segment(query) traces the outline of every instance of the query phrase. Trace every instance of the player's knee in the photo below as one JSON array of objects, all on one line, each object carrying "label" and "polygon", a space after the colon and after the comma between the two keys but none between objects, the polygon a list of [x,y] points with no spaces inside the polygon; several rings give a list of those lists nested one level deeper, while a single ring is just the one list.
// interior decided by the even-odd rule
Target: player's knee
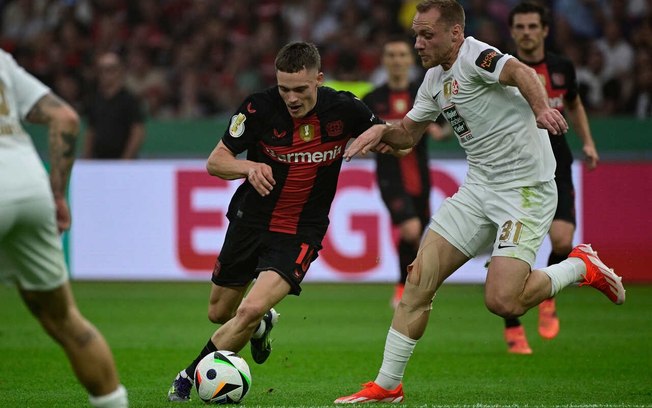
[{"label": "player's knee", "polygon": [[409,248],[413,247],[416,249],[420,243],[421,235],[417,234],[406,233],[402,233],[400,238],[402,244]]},{"label": "player's knee", "polygon": [[565,237],[559,238],[551,241],[552,247],[552,252],[559,255],[569,255],[572,250],[573,246],[572,237]]},{"label": "player's knee", "polygon": [[235,316],[236,311],[238,304],[234,304],[227,302],[218,300],[209,302],[208,307],[208,318],[212,323],[219,324],[224,324]]},{"label": "player's knee", "polygon": [[243,302],[238,308],[236,312],[236,316],[242,324],[253,329],[256,327],[267,311],[264,307],[251,302]]},{"label": "player's knee", "polygon": [[497,315],[504,318],[514,318],[523,315],[526,311],[521,303],[517,299],[513,299],[505,297],[495,296],[487,296],[485,299],[485,303],[488,310]]},{"label": "player's knee", "polygon": [[218,324],[222,324],[226,322],[232,318],[234,314],[230,311],[227,311],[223,309],[217,308],[209,308],[208,313],[208,319],[213,323]]},{"label": "player's knee", "polygon": [[225,323],[234,317],[236,305],[231,306],[222,302],[211,302],[208,306],[208,318],[212,323],[219,324],[223,324]]},{"label": "player's knee", "polygon": [[568,254],[572,251],[573,245],[573,236],[572,229],[569,233],[563,232],[553,233],[551,232],[550,236],[550,240],[552,248],[552,253],[563,256]]}]

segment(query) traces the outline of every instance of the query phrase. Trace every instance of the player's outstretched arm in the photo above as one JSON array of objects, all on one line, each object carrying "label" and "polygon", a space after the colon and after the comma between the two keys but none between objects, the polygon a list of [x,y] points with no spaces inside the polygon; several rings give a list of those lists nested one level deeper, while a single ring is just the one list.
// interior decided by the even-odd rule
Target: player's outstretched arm
[{"label": "player's outstretched arm", "polygon": [[504,85],[516,86],[529,104],[535,115],[537,127],[548,130],[551,134],[556,135],[565,134],[568,130],[568,125],[562,114],[557,110],[550,107],[545,89],[541,83],[534,69],[522,63],[515,58],[511,58],[505,64],[500,74],[500,83]]},{"label": "player's outstretched arm", "polygon": [[207,162],[207,170],[209,174],[226,180],[230,180],[242,178],[246,178],[262,197],[268,195],[274,187],[275,183],[272,170],[269,165],[248,160],[243,160],[237,159],[235,154],[220,141],[211,153]]},{"label": "player's outstretched arm", "polygon": [[344,158],[347,162],[353,157],[359,154],[364,156],[371,151],[377,151],[381,152],[388,151],[382,144],[388,145],[395,151],[411,148],[417,144],[430,122],[415,122],[406,116],[399,123],[393,124],[374,125],[368,129],[355,139],[346,149],[344,154]]},{"label": "player's outstretched arm", "polygon": [[377,125],[374,125],[358,136],[346,149],[344,153],[344,160],[349,161],[358,154],[363,156],[374,149],[380,142],[384,131],[391,126],[388,124],[381,124]]},{"label": "player's outstretched arm", "polygon": [[53,93],[48,93],[39,100],[32,108],[26,117],[28,122],[48,125],[48,136],[50,168],[50,182],[55,201],[57,222],[59,231],[63,231],[69,229],[71,221],[70,214],[66,199],[66,190],[75,158],[75,147],[80,125],[79,117],[75,110]]}]

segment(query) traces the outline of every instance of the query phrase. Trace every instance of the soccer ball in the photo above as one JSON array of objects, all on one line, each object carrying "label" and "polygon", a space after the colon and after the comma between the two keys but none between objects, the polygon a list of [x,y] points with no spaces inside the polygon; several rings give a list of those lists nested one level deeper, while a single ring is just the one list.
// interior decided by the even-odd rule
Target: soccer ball
[{"label": "soccer ball", "polygon": [[252,383],[249,366],[244,359],[237,354],[231,351],[219,350],[206,356],[200,361],[195,370],[194,377],[194,382],[199,398],[206,403],[217,404],[238,403],[247,395]]}]

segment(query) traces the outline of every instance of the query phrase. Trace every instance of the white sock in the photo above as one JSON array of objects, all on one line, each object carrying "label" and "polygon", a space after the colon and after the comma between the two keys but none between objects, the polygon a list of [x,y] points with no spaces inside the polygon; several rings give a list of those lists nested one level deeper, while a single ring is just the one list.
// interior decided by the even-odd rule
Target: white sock
[{"label": "white sock", "polygon": [[547,274],[551,279],[552,286],[551,293],[551,297],[557,294],[563,288],[573,283],[580,281],[585,273],[586,275],[586,266],[583,260],[576,258],[569,258],[557,264],[538,269]]},{"label": "white sock", "polygon": [[394,390],[400,383],[403,377],[405,369],[416,345],[417,341],[413,340],[390,327],[386,340],[382,365],[374,382],[381,387],[388,390]]},{"label": "white sock", "polygon": [[187,379],[192,383],[194,383],[194,379],[190,376],[187,373],[185,369],[179,372],[179,376],[183,378]]},{"label": "white sock", "polygon": [[258,338],[262,337],[264,333],[266,328],[266,324],[264,319],[262,320],[261,320],[257,328],[253,334],[252,333],[252,338],[258,339]]},{"label": "white sock", "polygon": [[106,395],[100,396],[95,396],[89,395],[89,400],[91,405],[96,408],[127,408],[129,404],[128,403],[128,398],[127,391],[124,386],[120,384],[116,390]]}]

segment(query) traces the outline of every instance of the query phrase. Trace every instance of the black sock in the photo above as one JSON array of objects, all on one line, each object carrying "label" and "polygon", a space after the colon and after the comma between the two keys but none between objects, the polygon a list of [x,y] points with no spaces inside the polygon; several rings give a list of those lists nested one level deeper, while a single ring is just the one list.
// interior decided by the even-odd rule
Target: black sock
[{"label": "black sock", "polygon": [[213,343],[210,338],[207,343],[202,350],[195,360],[185,369],[185,371],[189,378],[194,379],[194,372],[197,366],[203,357],[213,352],[217,351],[217,347]]},{"label": "black sock", "polygon": [[517,318],[508,318],[504,319],[505,323],[505,327],[508,328],[517,327],[521,325],[521,323],[519,319]]},{"label": "black sock", "polygon": [[398,283],[405,284],[408,274],[408,266],[415,260],[417,253],[418,245],[402,240],[400,240],[397,248],[398,252],[399,260],[400,275],[400,279]]},{"label": "black sock", "polygon": [[553,265],[560,263],[565,260],[568,256],[570,252],[568,253],[563,254],[559,254],[554,252],[551,252],[549,256],[548,262],[548,266]]}]

